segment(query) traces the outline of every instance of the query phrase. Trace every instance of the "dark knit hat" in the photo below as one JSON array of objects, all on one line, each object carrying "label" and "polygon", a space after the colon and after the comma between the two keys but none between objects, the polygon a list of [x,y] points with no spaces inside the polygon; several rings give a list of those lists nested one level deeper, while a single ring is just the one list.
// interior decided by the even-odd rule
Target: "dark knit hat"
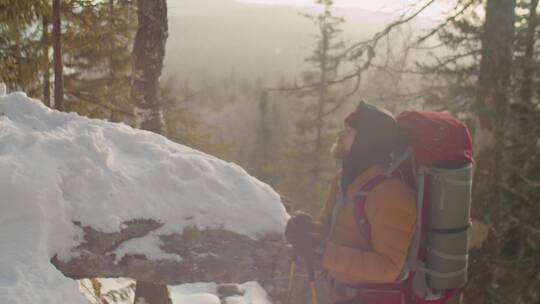
[{"label": "dark knit hat", "polygon": [[356,135],[351,150],[343,160],[342,169],[342,188],[345,192],[348,186],[352,183],[357,176],[370,167],[377,164],[387,165],[391,160],[391,154],[399,154],[405,146],[405,142],[402,137],[398,124],[392,114],[386,110],[361,101],[356,110],[346,116],[344,122],[348,125],[356,130]]}]

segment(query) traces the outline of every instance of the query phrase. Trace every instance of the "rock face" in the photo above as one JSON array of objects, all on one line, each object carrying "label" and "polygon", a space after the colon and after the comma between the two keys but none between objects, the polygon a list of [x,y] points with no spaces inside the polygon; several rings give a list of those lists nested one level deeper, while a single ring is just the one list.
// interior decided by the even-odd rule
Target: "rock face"
[{"label": "rock face", "polygon": [[138,304],[140,303],[145,304],[159,303],[160,304],[172,304],[168,290],[166,285],[159,284],[155,284],[141,281],[137,281],[135,291],[135,303]]},{"label": "rock face", "polygon": [[84,233],[84,240],[80,246],[73,249],[76,257],[64,262],[55,255],[50,261],[66,276],[75,279],[98,277],[127,277],[140,281],[171,285],[209,281],[220,283],[254,281],[264,281],[271,277],[277,266],[276,261],[281,259],[282,250],[284,244],[279,235],[259,240],[255,240],[236,233],[224,230],[199,230],[195,228],[184,229],[183,234],[158,235],[162,243],[161,249],[164,253],[177,255],[178,259],[164,259],[156,260],[150,259],[144,255],[132,254],[127,254],[118,260],[115,251],[123,243],[134,238],[142,237],[160,228],[161,224],[155,221],[142,219],[124,223],[125,228],[119,232],[111,233],[101,232],[89,227],[81,227]]},{"label": "rock face", "polygon": [[[50,260],[65,276],[75,279],[99,277],[127,277],[137,280],[138,287],[143,281],[147,286],[150,294],[157,293],[156,299],[167,294],[165,286],[199,282],[214,282],[219,284],[218,292],[222,303],[239,303],[236,299],[245,292],[237,285],[229,283],[238,282],[257,281],[266,291],[271,303],[283,303],[287,293],[287,284],[292,251],[283,240],[281,236],[272,236],[258,241],[236,233],[224,230],[199,230],[194,228],[186,229],[180,234],[159,235],[162,244],[160,248],[163,252],[179,257],[175,259],[150,259],[144,255],[128,254],[117,260],[116,251],[124,242],[153,233],[163,225],[155,221],[142,219],[124,223],[125,229],[116,233],[107,233],[98,231],[90,227],[81,227],[84,233],[84,239],[81,245],[74,249],[75,257],[68,261],[63,261],[56,256]],[[305,303],[311,301],[304,260],[298,259],[292,298],[294,303]],[[327,298],[324,279],[318,278],[318,287],[319,299]],[[165,288],[162,292],[156,292],[157,288]],[[152,301],[148,303],[163,303]]]},{"label": "rock face", "polygon": [[245,290],[242,289],[239,285],[235,284],[223,284],[218,287],[218,292],[221,297],[224,297],[241,296],[245,294]]}]

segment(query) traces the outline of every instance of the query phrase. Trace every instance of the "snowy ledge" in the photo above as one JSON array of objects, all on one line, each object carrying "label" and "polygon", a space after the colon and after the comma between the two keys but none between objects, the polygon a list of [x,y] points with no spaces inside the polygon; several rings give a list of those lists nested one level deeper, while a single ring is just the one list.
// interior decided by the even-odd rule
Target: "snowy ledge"
[{"label": "snowy ledge", "polygon": [[[107,233],[96,231],[88,227],[83,227],[85,234],[85,241],[76,249],[77,255],[68,261],[62,261],[55,255],[50,261],[65,275],[74,279],[98,277],[129,277],[136,280],[173,285],[201,282],[227,283],[232,282],[244,282],[252,280],[263,281],[270,277],[276,266],[271,264],[277,259],[283,259],[281,250],[283,243],[278,239],[268,239],[254,240],[230,231],[212,229],[201,231],[195,228],[186,228],[182,234],[157,235],[152,232],[162,225],[153,221],[138,220],[130,222],[126,228],[118,233]],[[151,238],[157,240],[155,247],[144,248],[155,243],[145,240]],[[134,252],[125,254],[123,248],[129,247]],[[147,253],[154,251],[153,256]],[[142,234],[146,236],[133,237]],[[154,252],[159,251],[159,256]]]},{"label": "snowy ledge", "polygon": [[[257,255],[268,241],[280,239],[288,216],[278,194],[265,184],[250,176],[240,167],[193,149],[172,142],[161,136],[120,124],[85,118],[73,113],[58,112],[45,107],[40,101],[28,98],[24,93],[14,93],[0,97],[0,211],[0,302],[13,303],[84,303],[73,282],[58,272],[50,261],[71,277],[98,276],[128,276],[160,282],[192,282],[204,280],[254,278],[257,263],[264,263]],[[139,272],[125,273],[138,266]],[[19,301],[21,294],[26,295],[23,301]],[[159,279],[162,272],[167,277]]]}]

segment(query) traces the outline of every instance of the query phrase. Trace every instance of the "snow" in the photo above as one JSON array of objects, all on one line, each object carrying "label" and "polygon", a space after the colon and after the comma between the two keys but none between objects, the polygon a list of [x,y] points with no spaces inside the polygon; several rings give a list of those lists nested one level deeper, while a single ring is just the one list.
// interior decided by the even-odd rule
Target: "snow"
[{"label": "snow", "polygon": [[[220,304],[220,300],[218,296],[217,288],[218,286],[214,283],[197,283],[193,284],[186,284],[177,286],[173,286],[170,288],[172,303],[209,304]],[[243,284],[239,284],[240,288],[246,292],[243,296],[231,296],[224,299],[224,303],[237,304],[268,304],[272,303],[268,300],[267,295],[263,288],[256,282],[247,282]]]},{"label": "snow", "polygon": [[247,303],[258,304],[266,304],[266,303],[270,304],[269,300],[268,300],[266,291],[256,282],[247,282],[243,284],[241,284],[241,286],[246,292],[243,297]]},{"label": "snow", "polygon": [[[151,119],[154,112],[152,109],[145,109],[136,107],[134,108],[135,120],[135,125],[138,127],[140,127],[144,121],[146,121]],[[161,112],[160,111],[160,116],[163,116]]]},{"label": "snow", "polygon": [[[218,284],[211,282],[207,283],[197,283],[174,286],[169,286],[169,291],[173,304],[181,304],[185,303],[194,304],[222,304],[218,291]],[[247,282],[243,284],[239,284],[240,289],[246,292],[242,295],[230,296],[223,299],[223,303],[232,304],[271,304],[264,289],[256,282]],[[107,294],[113,291],[127,290],[130,285],[136,283],[132,280],[123,278],[109,279],[102,278],[97,280],[101,283],[101,294],[107,300],[111,299]],[[97,302],[89,280],[80,280],[81,290],[90,303]],[[129,296],[123,301],[117,299],[115,303],[122,304],[129,304],[133,303],[134,293],[131,289],[128,293]]]},{"label": "snow", "polygon": [[135,281],[130,279],[124,278],[101,278],[97,280],[102,284],[101,287],[101,293],[104,294],[108,293],[112,291],[116,291],[127,288],[130,285],[135,283]]},{"label": "snow", "polygon": [[205,304],[220,304],[220,300],[217,294],[217,284],[210,282],[212,283],[201,283],[187,284],[176,286],[170,288],[171,300],[175,303],[182,303]]},{"label": "snow", "polygon": [[174,143],[159,135],[131,128],[127,125],[85,118],[72,113],[63,113],[46,108],[40,101],[28,98],[24,93],[17,92],[0,97],[0,211],[0,303],[87,303],[78,291],[76,282],[66,278],[48,262],[55,253],[62,260],[70,259],[75,254],[69,250],[81,243],[83,231],[72,223],[78,220],[82,225],[108,232],[119,231],[127,220],[142,218],[159,220],[164,225],[149,236],[129,242],[118,248],[118,253],[139,252],[156,259],[173,258],[159,250],[156,234],[180,233],[187,227],[226,229],[256,239],[266,235],[282,233],[288,217],[278,194],[265,184],[250,176],[240,167],[188,147]]},{"label": "snow", "polygon": [[181,261],[182,259],[181,257],[175,254],[166,253],[161,251],[160,249],[162,242],[158,235],[154,232],[152,232],[147,235],[143,237],[131,239],[121,244],[115,251],[115,258],[117,263],[128,253],[133,255],[138,254],[145,255],[147,259],[154,260],[174,260]]}]

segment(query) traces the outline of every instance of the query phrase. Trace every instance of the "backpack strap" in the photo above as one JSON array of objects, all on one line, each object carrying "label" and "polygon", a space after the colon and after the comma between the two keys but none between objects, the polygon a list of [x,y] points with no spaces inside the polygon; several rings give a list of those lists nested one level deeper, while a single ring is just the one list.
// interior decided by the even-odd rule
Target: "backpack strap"
[{"label": "backpack strap", "polygon": [[[371,190],[377,186],[381,182],[392,177],[396,177],[403,180],[403,177],[401,173],[398,169],[402,163],[414,154],[414,149],[412,146],[408,146],[403,153],[396,157],[392,157],[392,162],[387,167],[382,174],[376,176],[364,184],[357,193],[353,203],[354,215],[361,232],[370,245],[372,244],[371,237],[371,229],[365,213],[365,204],[367,196]],[[347,203],[347,198],[343,196],[342,191],[338,191],[338,195],[332,212],[330,226],[330,231],[328,234],[328,239],[332,236],[334,229],[337,216],[339,212]]]},{"label": "backpack strap", "polygon": [[[371,246],[372,242],[371,235],[371,227],[365,212],[365,205],[367,197],[372,190],[380,183],[385,180],[392,177],[385,174],[380,174],[367,181],[364,185],[362,185],[356,194],[353,203],[353,211],[355,220],[362,235]],[[328,239],[332,236],[336,222],[337,215],[340,211],[347,203],[347,198],[342,195],[340,190],[338,196],[336,199],[336,203],[333,209],[331,219],[330,231],[328,235]]]},{"label": "backpack strap", "polygon": [[[414,148],[412,146],[408,146],[403,152],[403,153],[394,158],[393,156],[392,158],[392,162],[388,165],[383,174],[384,175],[388,177],[392,176],[397,170],[401,164],[412,156],[413,156],[414,152]],[[414,156],[413,158],[412,157],[414,163]]]},{"label": "backpack strap", "polygon": [[[333,281],[333,286],[341,290],[346,294],[357,299],[362,299],[362,295],[366,293],[384,298],[384,294],[389,292],[392,293],[399,292],[401,295],[401,304],[410,303],[410,293],[408,271],[405,275],[401,274],[399,281],[388,283],[367,283],[351,285],[340,283]],[[374,177],[361,186],[354,199],[354,216],[360,232],[371,248],[373,245],[371,231],[371,227],[365,209],[365,205],[368,197],[371,191],[384,181],[391,178],[401,178],[401,173],[396,167],[392,170],[386,170],[382,173]],[[403,159],[398,162],[401,163]]]},{"label": "backpack strap", "polygon": [[382,182],[392,177],[385,174],[381,174],[374,177],[360,187],[359,191],[356,194],[354,202],[354,214],[356,222],[358,226],[359,230],[363,236],[368,242],[369,246],[372,247],[371,226],[367,218],[367,215],[365,211],[365,206],[369,193],[378,185]]}]

